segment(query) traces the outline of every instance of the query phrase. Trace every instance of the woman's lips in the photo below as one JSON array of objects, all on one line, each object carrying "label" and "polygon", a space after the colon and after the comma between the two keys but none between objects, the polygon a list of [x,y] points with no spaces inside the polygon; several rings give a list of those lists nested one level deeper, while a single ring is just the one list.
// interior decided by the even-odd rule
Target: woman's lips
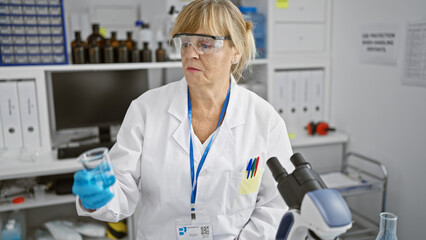
[{"label": "woman's lips", "polygon": [[187,67],[187,71],[192,72],[198,72],[202,70],[192,67]]}]

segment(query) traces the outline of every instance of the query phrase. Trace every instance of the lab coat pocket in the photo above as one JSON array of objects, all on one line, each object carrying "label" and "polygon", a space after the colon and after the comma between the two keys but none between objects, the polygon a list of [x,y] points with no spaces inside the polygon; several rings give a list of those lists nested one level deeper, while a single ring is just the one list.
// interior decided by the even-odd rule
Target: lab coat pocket
[{"label": "lab coat pocket", "polygon": [[257,173],[255,177],[247,179],[247,171],[239,171],[237,172],[232,172],[231,175],[228,191],[228,203],[229,213],[235,216],[237,220],[236,224],[240,223],[243,224],[248,220],[255,207],[256,203],[257,194],[259,186],[261,175],[259,171]]},{"label": "lab coat pocket", "polygon": [[258,191],[259,187],[261,173],[260,169],[257,173],[256,171],[256,175],[251,177],[243,177],[245,176],[247,176],[247,171],[242,171],[243,176],[241,183],[240,187],[239,192],[240,195],[244,195],[256,192]]}]

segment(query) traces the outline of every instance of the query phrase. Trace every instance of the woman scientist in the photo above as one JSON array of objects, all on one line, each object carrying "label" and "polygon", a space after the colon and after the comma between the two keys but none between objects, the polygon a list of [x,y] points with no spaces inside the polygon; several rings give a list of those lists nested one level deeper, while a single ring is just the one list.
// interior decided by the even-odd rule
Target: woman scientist
[{"label": "woman scientist", "polygon": [[270,104],[255,94],[237,85],[236,81],[241,77],[243,69],[254,55],[255,49],[251,23],[245,21],[239,10],[228,0],[196,0],[187,5],[178,16],[171,34],[174,45],[180,49],[184,76],[182,80],[146,92],[131,103],[118,134],[116,143],[110,152],[116,181],[109,189],[97,189],[88,182],[93,176],[90,171],[83,170],[76,173],[73,191],[77,196],[77,214],[105,221],[118,221],[133,214],[139,201],[141,205],[137,227],[137,239],[247,239],[273,239],[286,207],[276,188],[276,184],[266,165],[268,158],[276,156],[290,173],[294,168],[289,160],[292,152],[285,124]]}]

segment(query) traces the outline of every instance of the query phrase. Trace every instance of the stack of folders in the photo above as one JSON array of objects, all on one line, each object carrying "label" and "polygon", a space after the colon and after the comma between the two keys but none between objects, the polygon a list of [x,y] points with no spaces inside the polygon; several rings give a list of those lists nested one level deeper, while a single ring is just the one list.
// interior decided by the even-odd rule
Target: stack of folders
[{"label": "stack of folders", "polygon": [[10,149],[31,148],[36,148],[40,147],[41,143],[39,123],[37,99],[35,80],[0,80],[0,148]]},{"label": "stack of folders", "polygon": [[275,91],[274,106],[284,120],[289,134],[297,135],[304,132],[304,127],[311,121],[319,122],[323,120],[324,92],[324,69],[305,69],[301,70],[288,70],[276,71],[274,75]]}]

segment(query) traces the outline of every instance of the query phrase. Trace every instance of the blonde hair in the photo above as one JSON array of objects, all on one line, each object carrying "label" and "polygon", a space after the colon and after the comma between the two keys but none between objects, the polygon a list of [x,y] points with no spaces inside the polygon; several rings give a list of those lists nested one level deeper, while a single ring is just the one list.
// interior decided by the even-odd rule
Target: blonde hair
[{"label": "blonde hair", "polygon": [[170,34],[170,39],[174,34],[181,33],[195,33],[199,28],[211,29],[213,35],[230,36],[232,44],[231,44],[241,56],[240,61],[236,64],[232,65],[230,70],[237,82],[242,76],[243,70],[247,67],[256,54],[256,50],[252,30],[253,26],[251,22],[245,21],[243,16],[237,7],[233,3],[228,0],[195,0],[183,8],[177,18],[174,26]]}]

